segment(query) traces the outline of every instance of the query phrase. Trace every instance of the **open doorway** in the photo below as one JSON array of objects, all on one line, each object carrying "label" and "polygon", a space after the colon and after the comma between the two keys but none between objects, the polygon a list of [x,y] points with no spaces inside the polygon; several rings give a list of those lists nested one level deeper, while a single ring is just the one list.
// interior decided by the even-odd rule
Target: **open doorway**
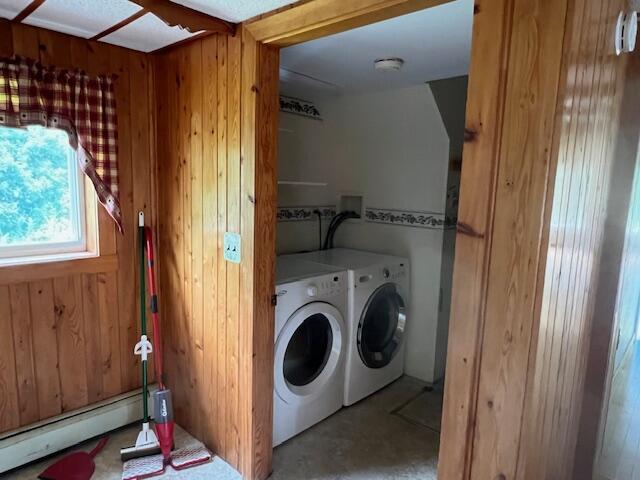
[{"label": "open doorway", "polygon": [[460,0],[280,50],[280,116],[279,129],[276,311],[274,385],[274,478],[396,478],[436,478],[457,213],[473,11],[473,1]]}]

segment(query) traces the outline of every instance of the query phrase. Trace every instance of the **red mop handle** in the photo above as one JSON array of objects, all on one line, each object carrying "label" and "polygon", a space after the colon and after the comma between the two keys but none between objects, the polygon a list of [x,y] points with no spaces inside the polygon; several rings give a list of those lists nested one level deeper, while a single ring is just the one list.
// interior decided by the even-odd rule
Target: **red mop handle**
[{"label": "red mop handle", "polygon": [[162,362],[162,342],[160,330],[160,324],[158,312],[158,306],[157,293],[155,279],[154,256],[152,233],[150,227],[145,227],[146,250],[147,256],[148,277],[149,291],[151,299],[150,305],[152,316],[154,348],[154,363],[156,379],[161,390],[165,388],[164,384]]}]

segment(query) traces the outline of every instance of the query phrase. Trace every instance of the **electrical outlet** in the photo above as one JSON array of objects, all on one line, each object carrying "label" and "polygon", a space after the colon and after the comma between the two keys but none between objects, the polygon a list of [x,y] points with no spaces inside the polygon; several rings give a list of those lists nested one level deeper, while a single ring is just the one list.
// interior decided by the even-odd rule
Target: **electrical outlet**
[{"label": "electrical outlet", "polygon": [[230,262],[239,264],[241,261],[241,238],[239,234],[230,232],[225,232],[224,237],[224,259]]}]

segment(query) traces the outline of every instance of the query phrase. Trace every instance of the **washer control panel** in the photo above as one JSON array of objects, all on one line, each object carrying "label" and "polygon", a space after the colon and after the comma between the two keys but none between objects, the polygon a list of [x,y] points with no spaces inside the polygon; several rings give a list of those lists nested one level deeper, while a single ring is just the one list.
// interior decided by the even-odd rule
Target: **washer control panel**
[{"label": "washer control panel", "polygon": [[337,275],[333,276],[325,276],[306,285],[306,295],[311,298],[322,297],[328,297],[338,295],[343,291],[344,287],[342,278]]}]

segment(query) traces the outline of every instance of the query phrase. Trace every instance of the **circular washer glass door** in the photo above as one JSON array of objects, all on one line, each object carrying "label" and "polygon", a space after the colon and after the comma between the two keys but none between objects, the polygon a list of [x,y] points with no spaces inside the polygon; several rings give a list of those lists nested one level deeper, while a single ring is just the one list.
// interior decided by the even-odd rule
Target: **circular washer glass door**
[{"label": "circular washer glass door", "polygon": [[314,302],[299,308],[287,321],[278,336],[275,348],[275,366],[274,370],[276,391],[286,402],[303,402],[311,400],[321,393],[325,384],[329,381],[335,373],[341,357],[342,345],[342,317],[337,309],[328,303]]},{"label": "circular washer glass door", "polygon": [[391,282],[378,287],[369,298],[359,321],[357,333],[357,343],[360,356],[364,364],[370,368],[381,368],[389,364],[399,350],[403,339],[406,322],[405,303],[397,290],[397,286]]}]

